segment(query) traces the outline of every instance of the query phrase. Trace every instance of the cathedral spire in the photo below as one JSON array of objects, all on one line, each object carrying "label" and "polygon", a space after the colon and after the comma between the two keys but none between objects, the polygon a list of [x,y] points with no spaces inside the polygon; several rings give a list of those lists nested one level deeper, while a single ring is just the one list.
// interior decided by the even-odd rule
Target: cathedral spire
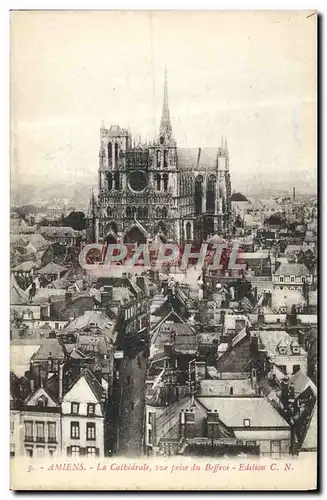
[{"label": "cathedral spire", "polygon": [[159,132],[160,136],[160,138],[162,137],[165,139],[171,139],[172,137],[172,125],[171,125],[169,108],[168,99],[168,86],[167,69],[165,66],[164,92],[164,95],[162,113]]}]

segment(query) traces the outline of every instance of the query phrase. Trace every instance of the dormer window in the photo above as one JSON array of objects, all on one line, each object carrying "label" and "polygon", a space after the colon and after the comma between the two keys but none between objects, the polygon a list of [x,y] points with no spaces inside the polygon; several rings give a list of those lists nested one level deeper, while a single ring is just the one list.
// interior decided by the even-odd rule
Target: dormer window
[{"label": "dormer window", "polygon": [[284,276],[280,276],[279,278],[279,282],[282,283],[284,282]]},{"label": "dormer window", "polygon": [[300,348],[299,344],[295,339],[291,344],[291,348],[292,354],[300,354]]},{"label": "dormer window", "polygon": [[305,276],[302,276],[301,279],[302,283],[305,283],[306,281],[306,280]]},{"label": "dormer window", "polygon": [[295,276],[290,276],[290,281],[291,283],[295,283]]},{"label": "dormer window", "polygon": [[244,427],[250,427],[250,419],[244,419],[243,422]]},{"label": "dormer window", "polygon": [[279,354],[285,355],[287,352],[287,347],[286,345],[283,341],[279,343],[278,348]]}]

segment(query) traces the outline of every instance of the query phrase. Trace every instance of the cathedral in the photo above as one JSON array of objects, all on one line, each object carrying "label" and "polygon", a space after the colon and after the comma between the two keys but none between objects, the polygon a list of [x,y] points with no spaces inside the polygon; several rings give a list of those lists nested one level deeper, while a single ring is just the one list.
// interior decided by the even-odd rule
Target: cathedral
[{"label": "cathedral", "polygon": [[88,215],[88,242],[107,243],[123,242],[128,243],[152,243],[156,241],[177,243],[200,242],[206,241],[213,235],[227,236],[230,232],[231,220],[231,188],[229,168],[229,154],[226,140],[222,140],[220,147],[210,148],[178,148],[173,133],[169,110],[167,72],[165,72],[163,105],[158,138],[154,142],[135,145],[129,131],[114,124],[108,130],[102,125],[100,132],[100,142],[97,196],[92,195]]}]

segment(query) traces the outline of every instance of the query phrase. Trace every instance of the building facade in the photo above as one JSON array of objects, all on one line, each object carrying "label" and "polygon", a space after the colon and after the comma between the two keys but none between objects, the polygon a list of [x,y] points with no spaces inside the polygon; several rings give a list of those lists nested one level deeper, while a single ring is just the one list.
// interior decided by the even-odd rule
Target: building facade
[{"label": "building facade", "polygon": [[150,143],[141,143],[135,144],[129,131],[117,125],[106,129],[103,124],[100,131],[100,144],[98,182],[98,196],[92,195],[88,216],[88,241],[107,242],[143,243],[155,241],[159,239],[164,242],[170,241],[176,243],[202,241],[214,233],[229,234],[231,219],[231,189],[229,169],[229,155],[226,141],[222,139],[220,148],[179,148],[173,135],[168,102],[167,72],[165,76],[163,108],[158,137]]}]

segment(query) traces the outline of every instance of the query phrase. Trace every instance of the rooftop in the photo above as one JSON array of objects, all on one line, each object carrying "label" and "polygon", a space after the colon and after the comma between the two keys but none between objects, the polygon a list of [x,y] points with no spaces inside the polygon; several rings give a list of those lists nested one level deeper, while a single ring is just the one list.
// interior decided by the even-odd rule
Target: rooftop
[{"label": "rooftop", "polygon": [[272,406],[266,398],[260,397],[200,397],[196,399],[209,411],[217,411],[219,415],[219,419],[225,423],[229,427],[240,427],[244,428],[244,421],[249,418],[251,427],[289,427],[289,425]]}]

